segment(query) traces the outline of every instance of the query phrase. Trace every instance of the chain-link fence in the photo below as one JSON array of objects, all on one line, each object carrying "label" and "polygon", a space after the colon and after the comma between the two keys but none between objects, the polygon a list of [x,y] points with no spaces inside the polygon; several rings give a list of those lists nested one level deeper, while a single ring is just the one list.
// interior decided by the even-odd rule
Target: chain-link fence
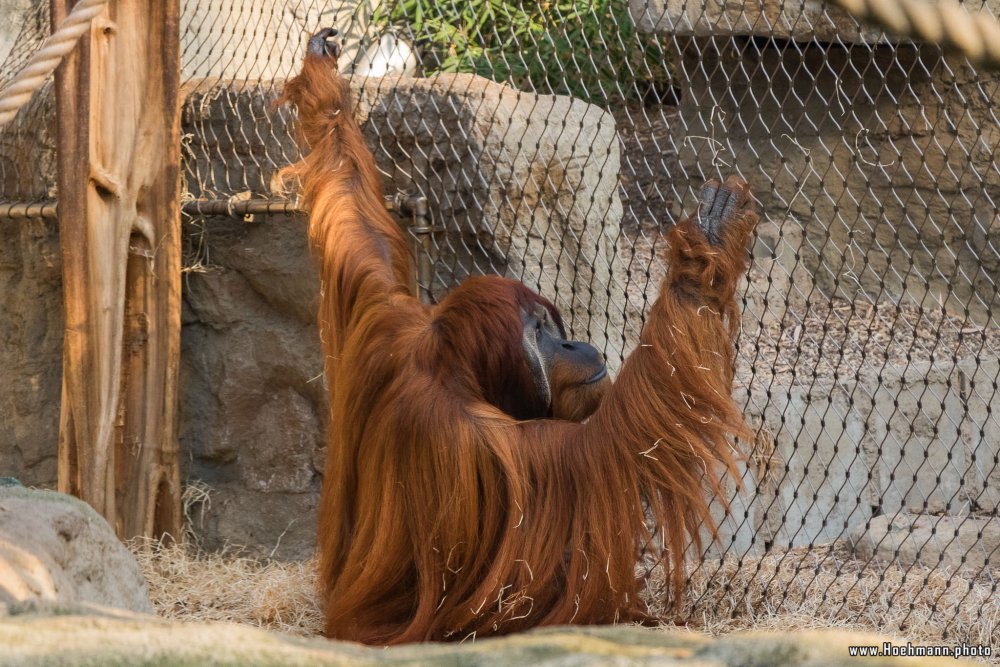
[{"label": "chain-link fence", "polygon": [[[692,570],[689,615],[715,629],[738,625],[851,624],[954,642],[1000,646],[996,568],[1000,558],[1000,372],[996,282],[1000,272],[999,77],[931,47],[900,43],[830,7],[813,1],[726,3],[690,0],[431,1],[184,0],[182,24],[184,194],[187,203],[240,212],[295,205],[276,172],[299,156],[292,140],[290,111],[272,107],[282,79],[296,73],[305,34],[332,23],[347,37],[341,68],[351,72],[368,138],[391,191],[424,196],[433,217],[430,284],[435,297],[469,274],[499,272],[521,279],[558,303],[576,337],[589,338],[617,365],[631,349],[663,274],[661,239],[706,179],[738,172],[750,182],[764,213],[746,291],[736,393],[760,433],[719,542]],[[52,158],[51,112],[35,104],[0,132],[4,153]],[[3,202],[42,202],[54,196],[37,163],[0,162]],[[47,31],[46,3],[26,3],[21,32],[0,73],[8,78]],[[189,266],[210,264],[211,222],[188,215]],[[994,2],[969,2],[972,9],[996,10]]]}]

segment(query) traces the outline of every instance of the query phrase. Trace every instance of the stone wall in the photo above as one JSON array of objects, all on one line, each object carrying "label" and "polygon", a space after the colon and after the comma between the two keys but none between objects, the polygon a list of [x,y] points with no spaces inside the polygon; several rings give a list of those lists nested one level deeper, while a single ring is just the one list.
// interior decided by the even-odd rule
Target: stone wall
[{"label": "stone wall", "polygon": [[0,366],[3,370],[4,382],[0,383],[0,475],[14,475],[27,485],[53,486],[56,479],[56,446],[58,434],[62,351],[63,309],[61,282],[61,258],[56,221],[36,220],[14,221],[0,219]]},{"label": "stone wall", "polygon": [[[323,467],[323,435],[327,411],[320,345],[315,321],[319,282],[306,245],[306,222],[303,218],[280,216],[253,225],[231,218],[212,218],[202,221],[207,231],[209,264],[187,272],[184,277],[181,370],[180,438],[184,458],[182,473],[187,483],[208,493],[190,507],[194,528],[207,549],[246,544],[255,555],[303,558],[310,556],[315,532],[315,511]],[[189,226],[187,242],[201,229]]]},{"label": "stone wall", "polygon": [[750,35],[785,39],[856,42],[878,40],[881,30],[867,26],[861,26],[844,11],[820,0],[756,0],[752,2],[728,2],[723,0],[629,0],[629,11],[640,32],[666,33],[685,37]]},{"label": "stone wall", "polygon": [[746,406],[746,413],[774,437],[774,453],[765,476],[755,469],[746,475],[747,490],[737,497],[735,515],[727,520],[721,544],[737,553],[758,553],[770,545],[780,549],[831,542],[851,535],[865,534],[875,517],[914,514],[950,515],[959,517],[990,516],[1000,504],[1000,399],[995,390],[1000,364],[996,359],[967,359],[884,367],[879,375],[867,373],[858,378],[820,378],[808,386],[785,381],[757,382],[736,392],[737,401]]},{"label": "stone wall", "polygon": [[[1000,75],[970,69],[961,58],[943,57],[935,47],[891,43],[829,4],[807,0],[795,2],[730,3],[640,0],[629,3],[639,30],[670,34],[682,102],[671,136],[678,150],[679,179],[696,183],[720,171],[736,170],[749,180],[767,215],[779,221],[792,217],[801,223],[804,240],[800,258],[812,277],[804,292],[815,286],[828,295],[942,304],[982,326],[997,319],[994,304],[1000,272],[1000,229],[993,204],[1000,195],[1000,179],[992,161],[1000,143],[995,111]],[[1000,3],[987,2],[996,15]]]}]

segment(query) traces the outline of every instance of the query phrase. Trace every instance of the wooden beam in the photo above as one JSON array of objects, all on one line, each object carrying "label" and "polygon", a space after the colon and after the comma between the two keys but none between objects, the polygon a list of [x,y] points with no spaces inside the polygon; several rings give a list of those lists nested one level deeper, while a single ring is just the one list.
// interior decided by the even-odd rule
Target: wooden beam
[{"label": "wooden beam", "polygon": [[[66,316],[59,460],[59,489],[81,497],[108,519],[122,538],[181,534],[179,466],[176,420],[180,319],[179,101],[179,0],[112,0],[56,74],[59,154],[58,158],[59,220]],[[58,25],[76,0],[51,0],[53,26]]]}]

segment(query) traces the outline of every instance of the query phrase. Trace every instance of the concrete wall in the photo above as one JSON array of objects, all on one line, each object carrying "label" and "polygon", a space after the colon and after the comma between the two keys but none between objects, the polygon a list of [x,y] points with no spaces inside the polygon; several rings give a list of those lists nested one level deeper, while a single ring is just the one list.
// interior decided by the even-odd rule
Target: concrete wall
[{"label": "concrete wall", "polygon": [[696,38],[679,43],[678,61],[684,86],[681,109],[671,135],[678,148],[679,180],[696,183],[722,170],[735,169],[749,180],[765,211],[779,220],[791,216],[800,221],[807,242],[801,249],[801,261],[825,294],[919,303],[941,303],[961,317],[966,313],[980,326],[995,318],[997,283],[1000,278],[1000,231],[991,203],[1000,197],[1000,180],[992,160],[1000,144],[992,96],[1000,83],[996,74],[972,71],[955,59],[943,58],[932,49],[889,45],[852,47],[835,44],[801,44]]},{"label": "concrete wall", "polygon": [[0,63],[5,63],[18,37],[25,25],[25,20],[36,3],[31,0],[0,0],[0,15],[3,19],[0,23]]},{"label": "concrete wall", "polygon": [[865,371],[859,379],[824,377],[809,385],[781,381],[759,382],[738,390],[736,397],[756,423],[763,423],[776,445],[766,480],[753,472],[746,475],[747,491],[738,498],[735,515],[727,520],[721,544],[739,553],[755,553],[768,546],[786,548],[833,541],[863,530],[874,516],[899,514],[994,515],[1000,505],[1000,404],[996,387],[1000,373],[1000,362],[995,358],[969,358],[884,367],[879,373]]}]

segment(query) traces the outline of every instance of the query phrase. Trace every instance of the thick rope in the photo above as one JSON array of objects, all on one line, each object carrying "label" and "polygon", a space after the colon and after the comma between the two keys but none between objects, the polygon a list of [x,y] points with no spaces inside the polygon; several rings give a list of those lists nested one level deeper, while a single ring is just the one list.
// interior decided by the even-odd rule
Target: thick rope
[{"label": "thick rope", "polygon": [[932,2],[925,0],[830,0],[835,4],[846,10],[859,20],[874,23],[896,36],[937,44],[946,49],[959,52],[973,62],[996,68],[1000,67],[1000,22],[985,10],[972,12],[955,0],[939,0]]},{"label": "thick rope", "polygon": [[109,0],[81,0],[65,18],[58,28],[45,42],[7,87],[0,92],[0,127],[13,119],[19,109],[29,101],[34,92],[43,86],[49,76],[58,66],[64,57],[74,50],[80,37],[89,30],[91,21],[101,12]]}]

